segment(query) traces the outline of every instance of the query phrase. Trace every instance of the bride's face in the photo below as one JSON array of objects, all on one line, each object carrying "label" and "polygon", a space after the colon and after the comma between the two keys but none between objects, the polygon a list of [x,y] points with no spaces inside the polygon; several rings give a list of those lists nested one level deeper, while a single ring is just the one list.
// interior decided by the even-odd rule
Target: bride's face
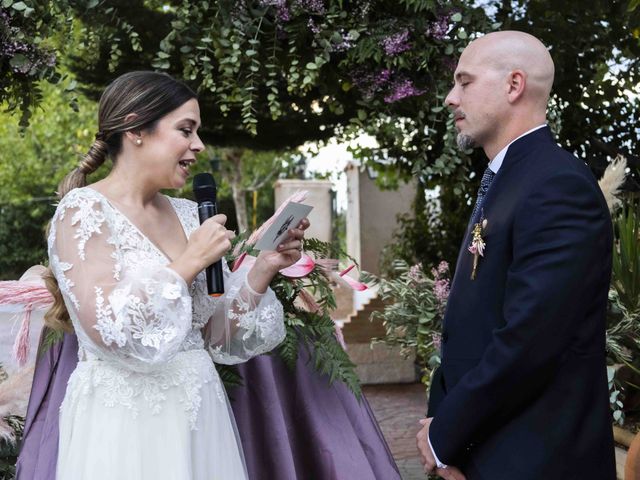
[{"label": "bride's face", "polygon": [[148,168],[153,175],[155,181],[163,188],[177,189],[184,186],[189,175],[189,170],[196,160],[196,154],[205,148],[198,135],[197,131],[201,123],[199,106],[196,99],[191,99],[159,120],[154,130],[142,133],[142,143],[139,154],[144,157],[144,168]]}]

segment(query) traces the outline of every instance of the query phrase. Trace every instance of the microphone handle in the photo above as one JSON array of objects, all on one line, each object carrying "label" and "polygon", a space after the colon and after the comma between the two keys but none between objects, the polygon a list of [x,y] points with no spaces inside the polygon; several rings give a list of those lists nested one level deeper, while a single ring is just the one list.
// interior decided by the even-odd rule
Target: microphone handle
[{"label": "microphone handle", "polygon": [[[207,287],[207,291],[210,296],[218,297],[224,294],[224,283],[222,267],[222,261],[218,259],[218,261],[209,266],[205,270]],[[217,208],[216,203],[208,201],[198,204],[198,213],[200,224],[217,214]]]}]

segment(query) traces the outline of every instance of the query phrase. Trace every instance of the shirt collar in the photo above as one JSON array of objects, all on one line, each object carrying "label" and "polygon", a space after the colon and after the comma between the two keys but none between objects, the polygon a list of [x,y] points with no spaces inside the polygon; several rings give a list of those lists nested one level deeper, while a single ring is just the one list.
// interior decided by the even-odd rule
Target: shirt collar
[{"label": "shirt collar", "polygon": [[494,174],[497,173],[501,166],[508,150],[509,146],[517,140],[539,129],[543,128],[547,126],[545,123],[534,128],[529,130],[513,140],[498,153],[489,163],[488,167]]}]

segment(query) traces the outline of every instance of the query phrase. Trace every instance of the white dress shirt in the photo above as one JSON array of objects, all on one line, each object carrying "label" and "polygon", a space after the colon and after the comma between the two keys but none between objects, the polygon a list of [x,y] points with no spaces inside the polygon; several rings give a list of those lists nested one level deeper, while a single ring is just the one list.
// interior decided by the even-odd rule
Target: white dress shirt
[{"label": "white dress shirt", "polygon": [[[507,145],[490,161],[488,166],[491,171],[495,174],[497,174],[503,162],[509,147],[513,143],[517,140],[539,129],[543,128],[547,126],[545,123],[527,131],[513,140]],[[438,468],[447,468],[447,465],[442,463],[438,458],[428,435],[427,439]]]}]

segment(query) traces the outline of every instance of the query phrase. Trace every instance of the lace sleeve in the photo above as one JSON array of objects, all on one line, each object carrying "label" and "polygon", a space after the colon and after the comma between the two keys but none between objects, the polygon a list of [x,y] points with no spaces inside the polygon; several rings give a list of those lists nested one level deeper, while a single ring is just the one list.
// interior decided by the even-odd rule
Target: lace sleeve
[{"label": "lace sleeve", "polygon": [[88,340],[100,354],[123,362],[132,370],[144,370],[167,360],[176,353],[191,327],[191,300],[186,283],[177,273],[154,259],[137,253],[131,245],[126,252],[118,246],[122,232],[114,231],[115,220],[111,220],[100,199],[81,188],[69,193],[61,202],[52,221],[48,242],[50,263],[78,335]]},{"label": "lace sleeve", "polygon": [[214,312],[209,321],[205,336],[208,342],[213,360],[218,363],[229,364],[241,363],[257,355],[262,354],[271,350],[281,343],[285,336],[284,317],[282,306],[271,289],[262,294],[257,293],[247,284],[247,274],[250,267],[243,267],[231,273],[225,263],[224,267],[225,285],[225,294],[215,303]]}]

